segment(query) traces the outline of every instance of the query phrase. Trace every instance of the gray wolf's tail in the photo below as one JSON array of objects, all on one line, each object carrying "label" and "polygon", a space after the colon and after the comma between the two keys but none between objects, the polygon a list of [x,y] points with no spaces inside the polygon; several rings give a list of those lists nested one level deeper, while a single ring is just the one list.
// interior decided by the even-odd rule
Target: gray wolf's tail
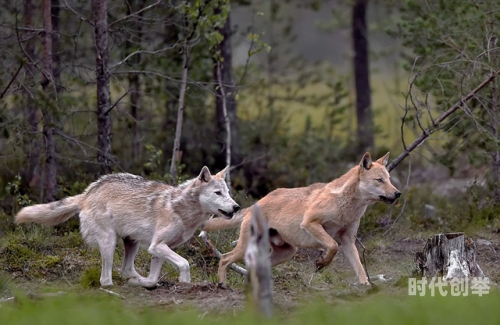
[{"label": "gray wolf's tail", "polygon": [[23,208],[16,216],[14,221],[16,224],[33,222],[34,223],[53,226],[62,223],[81,211],[80,201],[83,197],[83,194],[74,196],[65,198],[66,199],[45,204],[39,204]]},{"label": "gray wolf's tail", "polygon": [[243,220],[244,216],[248,213],[250,208],[245,208],[236,214],[233,218],[229,219],[221,217],[212,218],[205,222],[202,228],[203,231],[207,231],[211,232],[229,229],[235,228],[239,227]]}]

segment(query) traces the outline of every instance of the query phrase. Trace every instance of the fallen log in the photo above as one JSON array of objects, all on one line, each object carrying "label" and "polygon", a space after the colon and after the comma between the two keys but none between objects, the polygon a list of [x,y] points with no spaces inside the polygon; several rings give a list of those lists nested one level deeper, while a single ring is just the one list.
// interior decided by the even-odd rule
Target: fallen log
[{"label": "fallen log", "polygon": [[270,251],[269,232],[268,224],[262,213],[258,204],[255,204],[252,213],[249,242],[245,254],[245,261],[248,272],[247,279],[248,286],[251,291],[251,303],[258,311],[268,317],[272,317],[273,311],[272,293],[273,287],[271,268],[271,263],[269,255]]}]

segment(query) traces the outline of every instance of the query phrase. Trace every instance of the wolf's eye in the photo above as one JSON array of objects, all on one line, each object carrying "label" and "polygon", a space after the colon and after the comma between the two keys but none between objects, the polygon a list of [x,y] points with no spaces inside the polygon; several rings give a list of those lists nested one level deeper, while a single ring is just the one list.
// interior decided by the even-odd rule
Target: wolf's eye
[{"label": "wolf's eye", "polygon": [[382,183],[384,182],[382,178],[380,178],[376,179],[377,182]]},{"label": "wolf's eye", "polygon": [[222,192],[220,191],[215,191],[215,194],[221,196],[222,194]]}]

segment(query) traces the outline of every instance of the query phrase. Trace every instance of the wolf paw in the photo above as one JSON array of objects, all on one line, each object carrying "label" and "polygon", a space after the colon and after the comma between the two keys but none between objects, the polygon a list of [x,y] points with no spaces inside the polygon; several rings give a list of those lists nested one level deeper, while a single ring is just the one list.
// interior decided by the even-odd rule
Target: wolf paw
[{"label": "wolf paw", "polygon": [[231,289],[228,283],[218,283],[218,287],[225,290],[229,290]]},{"label": "wolf paw", "polygon": [[139,277],[136,277],[128,279],[128,284],[134,286],[140,286],[145,288],[149,290],[153,290],[157,288],[157,282],[155,281],[148,280],[147,278]]},{"label": "wolf paw", "polygon": [[322,257],[321,257],[317,259],[315,263],[316,267],[316,271],[321,271],[324,267],[328,266],[331,262],[332,261],[324,261],[326,260]]}]

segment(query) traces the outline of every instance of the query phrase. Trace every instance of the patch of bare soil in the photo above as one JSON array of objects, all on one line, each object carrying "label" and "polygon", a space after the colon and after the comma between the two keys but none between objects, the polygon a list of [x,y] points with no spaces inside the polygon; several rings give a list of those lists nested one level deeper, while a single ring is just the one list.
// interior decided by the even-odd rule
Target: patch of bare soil
[{"label": "patch of bare soil", "polygon": [[[344,255],[340,251],[330,266],[319,272],[315,271],[314,262],[320,255],[319,251],[300,250],[292,260],[273,268],[274,298],[275,308],[285,314],[306,303],[319,299],[334,304],[339,304],[368,295],[374,292],[382,292],[392,295],[407,295],[407,290],[404,281],[411,276],[415,266],[414,259],[415,253],[422,250],[427,238],[398,238],[393,240],[374,238],[363,243],[366,247],[365,258],[369,274],[377,289],[357,284],[357,278]],[[176,310],[193,307],[200,311],[200,316],[206,313],[215,314],[234,314],[246,308],[246,296],[244,288],[244,278],[238,275],[236,283],[232,289],[223,288],[216,284],[207,282],[184,284],[171,279],[161,282],[156,290],[149,291],[143,288],[117,284],[111,290],[122,297],[125,304],[134,307],[172,308]],[[478,263],[484,272],[495,285],[500,282],[500,233],[489,232],[472,237],[476,242]],[[72,291],[82,291],[78,284],[68,282],[57,285],[58,290],[66,290],[60,286]],[[34,291],[42,292],[47,285],[55,285],[49,281],[40,284]],[[33,287],[33,282],[19,283],[20,287]],[[361,258],[364,249],[358,247]],[[100,294],[110,294],[103,291],[99,291]]]},{"label": "patch of bare soil", "polygon": [[[426,239],[399,238],[389,242],[369,242],[364,244],[369,248],[364,252],[370,275],[378,290],[357,284],[357,279],[346,258],[340,252],[330,267],[323,271],[317,272],[314,268],[314,261],[319,255],[317,251],[300,250],[293,260],[273,268],[274,280],[274,300],[277,309],[286,312],[292,310],[299,305],[313,299],[320,299],[338,303],[353,298],[365,296],[373,292],[381,290],[396,294],[406,294],[408,289],[395,285],[399,279],[411,276],[413,271],[415,253],[423,249]],[[236,312],[245,308],[246,296],[243,289],[224,289],[216,284],[208,283],[182,284],[171,281],[160,283],[159,289],[149,292],[138,289],[148,296],[152,305],[163,306],[179,306],[186,305],[193,306],[203,312],[218,313]],[[492,233],[487,236],[476,236],[477,260],[486,275],[496,284],[500,280],[500,270],[498,266],[500,259],[500,234]],[[360,256],[363,251],[360,247]]]},{"label": "patch of bare soil", "polygon": [[170,282],[161,282],[158,288],[151,292],[151,299],[157,301],[157,304],[162,306],[169,305],[179,305],[186,304],[194,306],[204,311],[218,313],[231,311],[235,312],[243,309],[245,304],[245,297],[242,291],[223,288],[216,284],[204,283],[184,284],[168,281]]}]

